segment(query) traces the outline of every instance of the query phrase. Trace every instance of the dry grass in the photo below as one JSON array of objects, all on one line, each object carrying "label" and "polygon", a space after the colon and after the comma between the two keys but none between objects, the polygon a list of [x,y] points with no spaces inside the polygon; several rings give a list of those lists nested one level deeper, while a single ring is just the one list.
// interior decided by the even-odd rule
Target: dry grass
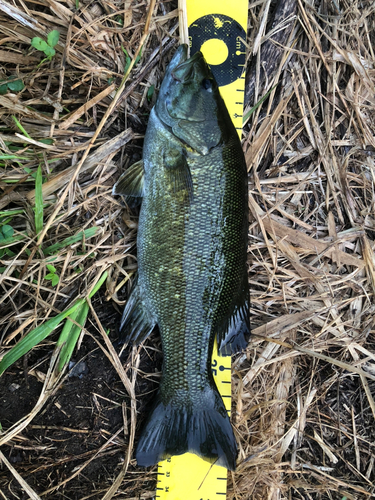
[{"label": "dry grass", "polygon": [[[6,219],[20,239],[7,247],[11,252],[0,254],[0,340],[3,353],[39,324],[66,308],[78,296],[85,296],[105,269],[109,274],[105,290],[93,300],[89,323],[81,336],[77,358],[82,354],[89,364],[94,385],[64,375],[57,380],[52,377],[56,336],[47,339],[0,379],[2,432],[0,496],[4,498],[127,498],[153,498],[155,467],[150,473],[136,467],[131,450],[138,431],[136,397],[140,402],[138,417],[142,419],[148,394],[158,381],[159,343],[155,337],[142,348],[127,351],[121,362],[105,331],[112,328],[111,339],[116,340],[115,326],[124,303],[123,287],[137,268],[134,256],[136,217],[111,196],[111,187],[122,169],[139,158],[148,113],[156,99],[148,90],[160,85],[171,48],[178,40],[178,12],[176,2],[151,4],[144,2],[89,2],[76,7],[75,1],[0,1],[0,79],[22,78],[25,89],[0,96],[0,155],[17,155],[17,160],[0,159],[0,223]],[[273,9],[266,0],[249,6],[249,49],[248,104],[281,81],[247,123],[243,144],[250,173],[250,216],[249,271],[253,336],[247,351],[233,361],[234,424],[240,447],[238,471],[229,475],[228,499],[366,499],[375,495],[375,405],[374,302],[375,280],[375,116],[374,111],[375,57],[375,9],[372,2],[300,2],[288,14],[293,31],[281,41],[270,42],[278,47],[278,63],[268,73],[262,62],[262,49],[287,22],[276,18],[268,35],[265,23]],[[55,28],[61,33],[55,57],[39,66],[42,55],[30,47],[32,37],[44,37]],[[52,254],[59,281],[55,287],[46,279],[49,247],[94,226],[98,228],[92,237],[62,246]],[[43,172],[44,227],[37,238],[34,213],[36,169],[40,164]],[[22,408],[17,391],[30,395],[21,414],[9,418],[6,408]],[[75,386],[82,387],[80,402],[61,396]],[[133,61],[143,44],[141,60],[131,69],[121,45]],[[18,119],[28,136],[18,128],[12,116]],[[96,369],[106,377],[95,380]],[[123,92],[115,94],[122,81]]]}]

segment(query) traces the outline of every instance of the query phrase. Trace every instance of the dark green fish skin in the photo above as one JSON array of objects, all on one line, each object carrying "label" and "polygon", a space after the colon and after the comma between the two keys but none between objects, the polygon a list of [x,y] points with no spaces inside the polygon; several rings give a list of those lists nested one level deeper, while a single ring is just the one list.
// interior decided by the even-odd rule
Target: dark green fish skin
[{"label": "dark green fish skin", "polygon": [[187,47],[181,45],[170,63],[155,106],[151,113],[144,143],[143,162],[130,168],[115,186],[114,193],[142,197],[138,234],[138,278],[125,309],[121,327],[127,341],[141,342],[157,324],[160,331],[164,358],[161,384],[153,409],[142,432],[136,453],[138,465],[148,466],[170,456],[190,451],[234,471],[237,453],[236,443],[227,413],[212,376],[211,357],[216,334],[221,354],[228,355],[246,347],[249,331],[248,309],[249,301],[246,262],[248,224],[246,215],[248,201],[246,164],[239,139],[210,70],[200,51],[187,61]]}]

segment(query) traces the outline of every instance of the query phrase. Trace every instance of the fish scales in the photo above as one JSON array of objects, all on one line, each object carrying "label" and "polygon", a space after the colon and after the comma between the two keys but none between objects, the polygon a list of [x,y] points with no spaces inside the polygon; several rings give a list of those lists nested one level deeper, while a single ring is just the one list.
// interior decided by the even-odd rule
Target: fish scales
[{"label": "fish scales", "polygon": [[[142,197],[137,240],[138,264],[138,278],[124,311],[122,326],[127,341],[139,342],[144,339],[157,323],[161,334],[163,355],[162,379],[156,400],[140,438],[136,454],[138,464],[147,466],[171,455],[189,451],[234,470],[236,457],[236,443],[226,410],[214,382],[211,370],[211,358],[214,340],[217,334],[221,353],[227,355],[246,346],[249,331],[248,312],[248,292],[246,268],[247,234],[247,181],[246,166],[240,142],[207,64],[200,52],[187,61],[186,46],[181,46],[168,67],[156,105],[151,112],[144,143],[143,163],[133,168],[137,175],[126,172],[115,187],[114,193]],[[138,189],[134,188],[134,177],[138,177]]]},{"label": "fish scales", "polygon": [[[169,178],[150,168],[149,186],[155,185],[152,197],[144,197],[139,224],[141,232],[138,244],[139,260],[139,286],[148,297],[162,335],[164,362],[162,387],[163,395],[170,397],[183,385],[187,391],[186,398],[199,398],[199,378],[207,377],[210,372],[210,355],[216,327],[222,311],[228,310],[232,300],[232,289],[240,279],[238,261],[243,260],[243,228],[238,212],[244,210],[243,179],[223,161],[222,151],[218,150],[209,155],[193,158],[187,163],[191,171],[195,203],[187,204],[176,201]],[[157,162],[156,151],[150,155],[150,163]],[[160,211],[161,199],[163,207]],[[168,140],[173,141],[173,136]]]}]

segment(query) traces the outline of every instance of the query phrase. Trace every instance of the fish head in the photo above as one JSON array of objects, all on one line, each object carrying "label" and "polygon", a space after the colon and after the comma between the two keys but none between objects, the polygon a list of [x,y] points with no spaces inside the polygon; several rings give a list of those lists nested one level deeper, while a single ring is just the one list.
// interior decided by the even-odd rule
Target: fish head
[{"label": "fish head", "polygon": [[169,65],[161,87],[155,109],[156,114],[163,123],[172,130],[173,134],[185,143],[188,147],[201,154],[208,154],[210,150],[221,142],[226,128],[224,122],[226,116],[230,120],[214,77],[201,52],[195,53],[191,58],[187,59],[187,45],[181,45],[176,52]]}]

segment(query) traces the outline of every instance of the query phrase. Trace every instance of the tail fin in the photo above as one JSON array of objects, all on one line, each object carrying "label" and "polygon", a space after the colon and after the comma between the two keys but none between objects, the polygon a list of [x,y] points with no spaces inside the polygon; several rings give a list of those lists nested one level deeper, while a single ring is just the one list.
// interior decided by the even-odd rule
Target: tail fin
[{"label": "tail fin", "polygon": [[136,457],[138,465],[147,467],[171,456],[191,452],[200,456],[204,459],[222,466],[230,470],[235,470],[237,453],[237,445],[229,419],[221,397],[215,388],[207,387],[201,403],[197,405],[190,403],[186,407],[180,402],[163,403],[159,394],[141,435],[136,452]]}]

